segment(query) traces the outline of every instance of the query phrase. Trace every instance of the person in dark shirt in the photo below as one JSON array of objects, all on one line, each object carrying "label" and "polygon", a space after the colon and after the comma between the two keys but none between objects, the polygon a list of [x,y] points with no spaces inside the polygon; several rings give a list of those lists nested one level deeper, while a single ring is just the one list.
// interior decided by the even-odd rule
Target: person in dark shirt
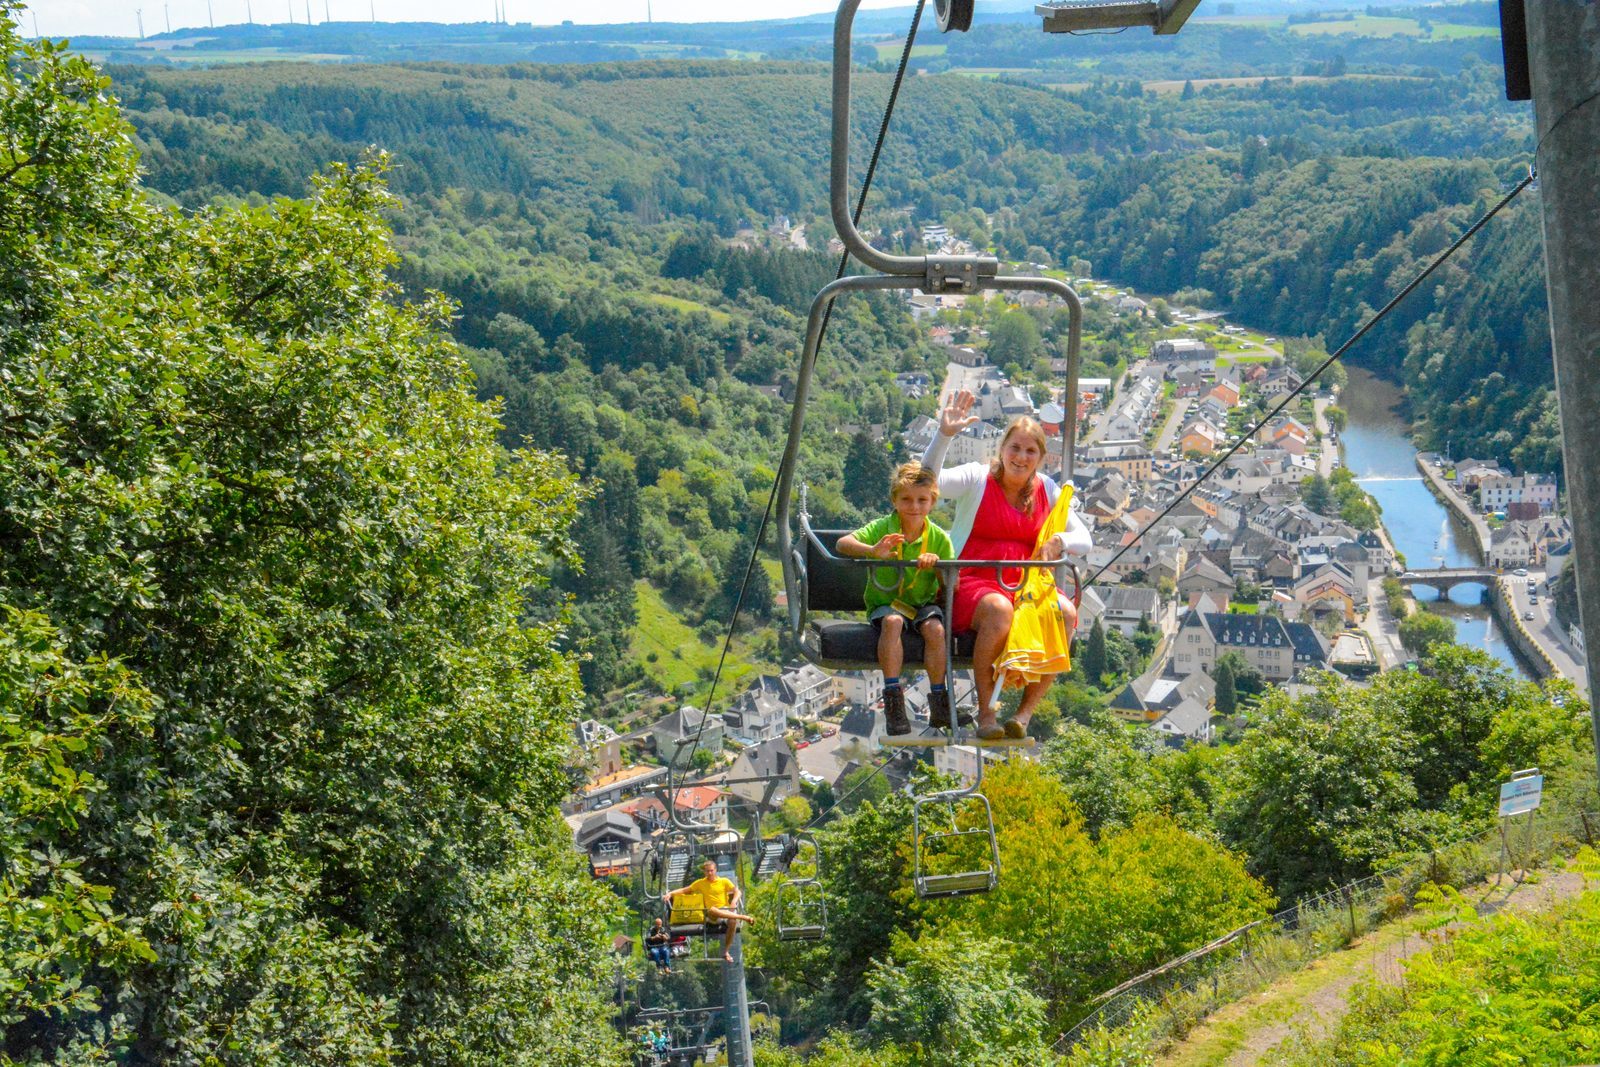
[{"label": "person in dark shirt", "polygon": [[661,918],[656,918],[645,939],[647,955],[657,965],[658,971],[670,974],[670,936]]}]

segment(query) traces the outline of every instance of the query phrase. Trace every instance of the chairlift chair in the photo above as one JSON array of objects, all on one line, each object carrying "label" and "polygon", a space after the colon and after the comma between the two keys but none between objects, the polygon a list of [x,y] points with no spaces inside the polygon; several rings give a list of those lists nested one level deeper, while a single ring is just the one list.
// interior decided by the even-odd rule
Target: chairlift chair
[{"label": "chairlift chair", "polygon": [[775,897],[775,930],[780,941],[818,940],[825,936],[827,927],[827,909],[824,889],[820,881],[822,860],[821,849],[813,836],[805,834],[795,837],[795,854],[790,863],[808,846],[812,854],[812,872],[809,876],[787,880],[779,884]]},{"label": "chairlift chair", "polygon": [[[998,885],[1000,862],[991,804],[974,783],[970,789],[945,791],[913,799],[913,885],[919,897],[925,899],[958,897],[991,891]],[[969,841],[977,843],[981,851],[975,862],[966,864],[967,870],[935,871],[940,856],[960,853],[960,845]],[[963,829],[959,822],[961,810],[970,801],[976,801],[981,807],[982,817],[976,825]],[[940,820],[930,827],[929,822],[934,818]]]}]

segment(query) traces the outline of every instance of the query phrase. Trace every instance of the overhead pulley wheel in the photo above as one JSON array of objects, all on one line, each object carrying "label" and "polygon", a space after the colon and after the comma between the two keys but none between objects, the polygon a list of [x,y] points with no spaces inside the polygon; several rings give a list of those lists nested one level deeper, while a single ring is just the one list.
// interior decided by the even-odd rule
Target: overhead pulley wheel
[{"label": "overhead pulley wheel", "polygon": [[936,0],[935,4],[938,25],[941,32],[965,32],[971,28],[975,0]]}]

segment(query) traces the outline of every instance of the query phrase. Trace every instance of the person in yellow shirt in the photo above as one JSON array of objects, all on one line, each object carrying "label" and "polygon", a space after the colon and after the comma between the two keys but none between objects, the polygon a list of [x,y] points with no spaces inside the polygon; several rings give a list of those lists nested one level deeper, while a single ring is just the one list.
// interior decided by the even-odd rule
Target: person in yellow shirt
[{"label": "person in yellow shirt", "polygon": [[755,923],[754,917],[737,911],[743,896],[735,883],[718,875],[715,863],[708,859],[702,866],[702,877],[698,880],[666,894],[665,899],[669,907],[673,898],[680,894],[691,894],[701,897],[707,920],[716,919],[725,922],[724,949],[724,961],[732,962],[731,948],[740,923]]}]

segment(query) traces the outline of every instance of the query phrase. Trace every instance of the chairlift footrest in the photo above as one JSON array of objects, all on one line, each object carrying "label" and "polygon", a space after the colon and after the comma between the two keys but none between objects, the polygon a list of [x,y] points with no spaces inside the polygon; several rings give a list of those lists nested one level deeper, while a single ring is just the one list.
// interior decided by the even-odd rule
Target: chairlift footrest
[{"label": "chairlift footrest", "polygon": [[936,748],[962,746],[991,749],[1030,749],[1036,747],[1036,739],[1031,737],[1017,738],[1003,738],[987,740],[972,736],[953,739],[943,735],[924,734],[920,735],[887,736],[882,739],[881,745],[886,748]]}]

